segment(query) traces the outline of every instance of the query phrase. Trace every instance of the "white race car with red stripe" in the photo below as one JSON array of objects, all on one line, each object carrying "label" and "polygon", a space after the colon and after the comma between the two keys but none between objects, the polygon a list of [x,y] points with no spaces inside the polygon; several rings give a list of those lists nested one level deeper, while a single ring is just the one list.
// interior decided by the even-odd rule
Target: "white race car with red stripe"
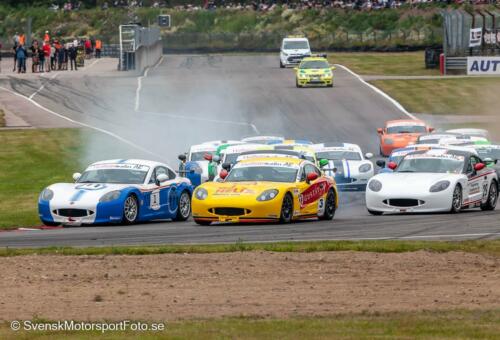
[{"label": "white race car with red stripe", "polygon": [[498,199],[498,178],[495,170],[488,167],[477,155],[472,152],[444,149],[432,149],[412,152],[405,156],[398,164],[391,162],[387,165],[395,172],[377,174],[369,180],[366,191],[366,205],[369,213],[376,215],[384,213],[428,212],[457,212],[463,209],[479,207],[483,210],[494,210]]}]

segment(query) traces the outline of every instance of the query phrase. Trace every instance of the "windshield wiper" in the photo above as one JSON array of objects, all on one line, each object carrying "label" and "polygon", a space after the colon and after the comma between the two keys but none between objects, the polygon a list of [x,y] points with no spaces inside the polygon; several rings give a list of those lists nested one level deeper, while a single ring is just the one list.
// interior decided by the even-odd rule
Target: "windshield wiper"
[{"label": "windshield wiper", "polygon": [[80,181],[77,183],[97,183],[99,182],[89,181]]}]

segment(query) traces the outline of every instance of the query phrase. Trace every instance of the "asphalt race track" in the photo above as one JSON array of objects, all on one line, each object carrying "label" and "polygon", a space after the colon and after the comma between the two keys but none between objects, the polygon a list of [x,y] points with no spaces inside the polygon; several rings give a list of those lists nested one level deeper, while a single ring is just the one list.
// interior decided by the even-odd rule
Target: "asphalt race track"
[{"label": "asphalt race track", "polygon": [[[189,145],[209,140],[235,138],[258,134],[283,135],[290,138],[306,138],[316,142],[329,141],[357,142],[365,152],[378,153],[377,127],[381,127],[387,119],[408,118],[391,103],[342,68],[335,70],[335,88],[295,89],[293,70],[279,69],[277,55],[167,56],[141,80],[123,73],[108,73],[92,76],[81,73],[75,77],[66,72],[46,83],[33,99],[41,105],[67,117],[114,133],[136,145],[123,158],[137,157],[154,158],[166,161],[175,168],[177,162],[176,156],[188,149]],[[25,230],[0,233],[0,247],[86,246],[148,244],[226,243],[233,242],[345,239],[480,239],[500,237],[499,211],[490,212],[470,211],[454,215],[448,214],[369,216],[364,205],[364,193],[341,193],[341,204],[332,222],[308,221],[286,225],[218,225],[206,227],[197,226],[192,220],[182,223],[166,221],[129,226],[70,227],[52,230]],[[0,81],[0,85],[28,97],[41,88],[41,80],[10,77]],[[106,146],[89,143],[88,154],[95,157]]]}]

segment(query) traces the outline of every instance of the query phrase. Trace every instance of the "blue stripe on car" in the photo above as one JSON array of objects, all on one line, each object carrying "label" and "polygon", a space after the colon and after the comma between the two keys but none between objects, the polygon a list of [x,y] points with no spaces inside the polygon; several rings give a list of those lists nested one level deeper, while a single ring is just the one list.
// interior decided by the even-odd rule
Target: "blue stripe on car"
[{"label": "blue stripe on car", "polygon": [[346,178],[350,178],[350,168],[349,163],[346,159],[345,161],[347,170],[347,174]]},{"label": "blue stripe on car", "polygon": [[85,190],[80,190],[76,192],[70,199],[70,201],[77,201],[82,197],[85,192]]}]

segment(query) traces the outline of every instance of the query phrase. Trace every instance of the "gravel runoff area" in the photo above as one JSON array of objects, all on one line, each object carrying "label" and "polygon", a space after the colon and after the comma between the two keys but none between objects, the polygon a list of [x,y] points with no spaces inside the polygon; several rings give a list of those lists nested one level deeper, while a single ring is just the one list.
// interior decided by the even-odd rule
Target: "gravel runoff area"
[{"label": "gravel runoff area", "polygon": [[423,251],[405,253],[337,252],[293,253],[253,252],[202,254],[177,254],[134,256],[66,256],[50,255],[2,257],[2,276],[0,283],[2,294],[0,313],[0,320],[27,319],[36,317],[54,320],[117,320],[130,319],[153,320],[170,320],[232,316],[255,316],[284,318],[296,316],[316,316],[348,313],[461,309],[491,309],[500,307],[500,278],[499,259],[493,256],[460,252],[438,253]]}]

